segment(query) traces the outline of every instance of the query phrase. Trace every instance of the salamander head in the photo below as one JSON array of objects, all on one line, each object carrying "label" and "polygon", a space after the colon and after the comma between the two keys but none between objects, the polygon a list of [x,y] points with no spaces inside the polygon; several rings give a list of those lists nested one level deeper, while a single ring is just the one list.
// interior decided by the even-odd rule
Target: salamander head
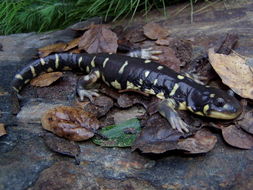
[{"label": "salamander head", "polygon": [[211,88],[205,88],[205,90],[201,92],[202,91],[193,92],[190,94],[187,100],[187,104],[189,104],[188,109],[193,112],[199,115],[201,115],[213,118],[229,120],[229,119],[233,119],[240,115],[241,111],[242,113],[242,108],[240,103],[235,97],[230,95],[224,91],[219,89],[210,87]]}]

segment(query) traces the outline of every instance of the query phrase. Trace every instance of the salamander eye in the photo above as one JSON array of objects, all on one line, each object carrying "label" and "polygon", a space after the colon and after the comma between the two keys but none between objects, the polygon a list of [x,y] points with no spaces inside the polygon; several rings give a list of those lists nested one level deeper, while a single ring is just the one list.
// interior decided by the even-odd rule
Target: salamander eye
[{"label": "salamander eye", "polygon": [[225,103],[224,99],[222,98],[217,98],[214,102],[214,104],[218,107],[223,107]]}]

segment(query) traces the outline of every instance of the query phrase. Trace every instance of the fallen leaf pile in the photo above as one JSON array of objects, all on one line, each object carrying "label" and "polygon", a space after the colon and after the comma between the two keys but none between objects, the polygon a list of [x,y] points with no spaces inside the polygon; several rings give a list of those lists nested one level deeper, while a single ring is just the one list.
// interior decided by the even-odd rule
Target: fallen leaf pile
[{"label": "fallen leaf pile", "polygon": [[[158,100],[152,96],[144,96],[145,94],[139,94],[123,90],[118,92],[102,85],[99,89],[103,95],[94,98],[94,102],[76,102],[74,106],[79,107],[60,107],[50,110],[43,116],[42,121],[43,127],[61,137],[75,141],[79,141],[86,140],[93,137],[92,141],[100,146],[113,147],[132,147],[133,150],[138,149],[146,153],[153,153],[160,154],[172,150],[179,150],[185,153],[190,154],[206,153],[212,150],[217,142],[217,137],[207,128],[213,126],[221,130],[221,134],[226,142],[232,146],[244,149],[253,149],[252,106],[248,105],[244,109],[243,117],[230,121],[224,122],[196,116],[191,116],[191,114],[186,112],[180,114],[183,120],[190,125],[190,133],[184,134],[172,129],[168,121],[157,114],[157,104]],[[113,53],[127,52],[131,47],[138,48],[146,48],[151,47],[155,50],[160,50],[164,53],[158,55],[160,63],[178,72],[185,71],[200,74],[205,82],[223,88],[229,87],[241,97],[253,99],[253,90],[252,60],[235,54],[226,55],[232,52],[231,51],[238,39],[237,35],[227,35],[218,48],[217,53],[211,48],[208,53],[204,48],[200,48],[187,39],[178,39],[170,36],[170,31],[159,24],[152,22],[142,26],[131,27],[126,29],[122,26],[112,27],[108,25],[92,25],[84,27],[78,30],[79,37],[67,43],[61,43],[55,44],[39,49],[40,56],[42,57],[54,53],[64,52],[79,53],[83,52],[92,53],[98,53],[102,52]],[[108,115],[120,109],[127,109],[137,105],[143,107],[147,110],[147,114],[140,118],[141,125],[137,119],[133,119],[117,125],[110,125],[115,121]],[[52,73],[49,75],[44,75],[32,82],[32,84],[40,87],[50,85],[63,75],[61,73]],[[51,148],[57,151],[58,147],[53,147]],[[217,80],[219,75],[222,81]]]}]

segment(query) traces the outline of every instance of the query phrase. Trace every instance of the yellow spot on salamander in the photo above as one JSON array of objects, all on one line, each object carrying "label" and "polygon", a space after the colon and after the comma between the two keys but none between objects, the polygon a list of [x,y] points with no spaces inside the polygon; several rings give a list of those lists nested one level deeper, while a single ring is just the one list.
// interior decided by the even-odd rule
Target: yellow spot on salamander
[{"label": "yellow spot on salamander", "polygon": [[165,67],[161,66],[158,66],[157,69],[159,70],[161,70]]},{"label": "yellow spot on salamander", "polygon": [[156,94],[157,97],[161,99],[165,99],[164,92],[159,92],[161,93]]},{"label": "yellow spot on salamander", "polygon": [[94,56],[91,62],[91,66],[94,67],[95,67],[95,60],[96,56]]},{"label": "yellow spot on salamander", "polygon": [[145,74],[146,79],[150,73],[150,71],[145,71],[144,76]]},{"label": "yellow spot on salamander", "polygon": [[59,66],[59,55],[57,54],[55,54],[55,68],[58,68]]},{"label": "yellow spot on salamander", "polygon": [[139,90],[141,88],[139,86],[135,86],[132,82],[127,81],[127,89]]},{"label": "yellow spot on salamander", "polygon": [[178,110],[186,110],[187,109],[186,102],[179,102],[179,105]]},{"label": "yellow spot on salamander", "polygon": [[209,95],[211,98],[215,97],[215,94],[211,94]]},{"label": "yellow spot on salamander", "polygon": [[35,68],[32,66],[30,66],[30,69],[32,73],[33,77],[37,77],[36,76]]},{"label": "yellow spot on salamander", "polygon": [[209,109],[210,108],[208,104],[206,105],[205,105],[203,109],[203,113],[206,115],[209,115],[207,113]]},{"label": "yellow spot on salamander", "polygon": [[26,79],[24,83],[26,84],[30,82],[30,79],[27,79],[27,81]]},{"label": "yellow spot on salamander", "polygon": [[47,70],[47,72],[53,72],[53,70],[50,66]]},{"label": "yellow spot on salamander", "polygon": [[187,106],[187,109],[192,112],[194,113],[193,109],[189,106]]},{"label": "yellow spot on salamander", "polygon": [[73,70],[68,66],[64,66],[63,69],[65,71]]},{"label": "yellow spot on salamander", "polygon": [[42,58],[40,58],[40,62],[43,67],[46,63],[44,59]]},{"label": "yellow spot on salamander", "polygon": [[102,79],[106,85],[110,86],[108,82],[106,80],[103,74],[102,73],[102,77],[101,75]]},{"label": "yellow spot on salamander", "polygon": [[19,92],[19,90],[15,87],[11,87],[17,92]]},{"label": "yellow spot on salamander", "polygon": [[78,66],[81,70],[81,63],[83,58],[81,56],[78,60]]},{"label": "yellow spot on salamander", "polygon": [[184,79],[184,76],[180,75],[177,75],[177,78],[181,80]]},{"label": "yellow spot on salamander", "polygon": [[199,111],[194,113],[197,115],[203,116],[205,115],[201,112]]},{"label": "yellow spot on salamander", "polygon": [[148,94],[154,95],[155,93],[156,92],[152,89],[145,89],[145,91],[144,92]]},{"label": "yellow spot on salamander", "polygon": [[97,69],[94,73],[96,74],[97,78],[100,78],[100,73]]},{"label": "yellow spot on salamander", "polygon": [[106,66],[106,64],[109,60],[109,58],[106,58],[103,63],[103,68],[107,67]]},{"label": "yellow spot on salamander", "polygon": [[15,78],[23,80],[23,79],[22,75],[18,74],[17,75],[16,73]]},{"label": "yellow spot on salamander", "polygon": [[157,84],[158,80],[159,79],[155,79],[153,83],[155,86]]},{"label": "yellow spot on salamander", "polygon": [[128,65],[128,61],[125,61],[125,62],[121,67],[118,73],[121,74],[124,72],[124,68]]},{"label": "yellow spot on salamander", "polygon": [[148,59],[143,62],[145,63],[150,63],[151,61],[152,60],[148,60]]},{"label": "yellow spot on salamander", "polygon": [[173,88],[169,95],[169,96],[173,96],[176,92],[176,91],[179,87],[180,86],[176,83]]},{"label": "yellow spot on salamander", "polygon": [[121,87],[120,83],[116,80],[112,82],[111,83],[111,84],[114,88],[119,89],[121,89]]},{"label": "yellow spot on salamander", "polygon": [[89,73],[90,71],[90,69],[88,65],[86,68],[86,72]]},{"label": "yellow spot on salamander", "polygon": [[139,84],[142,85],[143,85],[143,80],[141,79],[139,79]]}]

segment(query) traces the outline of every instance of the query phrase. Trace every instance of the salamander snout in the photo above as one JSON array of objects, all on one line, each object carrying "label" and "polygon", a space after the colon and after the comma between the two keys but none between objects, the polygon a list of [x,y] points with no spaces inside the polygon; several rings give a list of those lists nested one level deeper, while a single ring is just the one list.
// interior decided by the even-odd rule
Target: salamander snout
[{"label": "salamander snout", "polygon": [[207,112],[206,110],[206,115],[209,117],[220,119],[233,119],[240,115],[240,114],[242,111],[242,107],[239,101],[234,97],[228,94],[223,91],[216,89],[215,90],[215,96],[212,97],[209,104],[209,108]]}]

